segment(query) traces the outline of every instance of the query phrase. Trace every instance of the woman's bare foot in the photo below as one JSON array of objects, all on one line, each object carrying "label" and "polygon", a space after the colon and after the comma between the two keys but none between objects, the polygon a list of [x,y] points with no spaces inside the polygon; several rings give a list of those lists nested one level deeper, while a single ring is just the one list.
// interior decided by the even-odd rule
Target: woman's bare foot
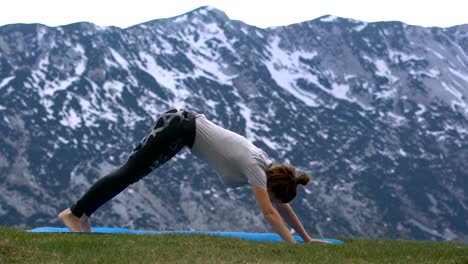
[{"label": "woman's bare foot", "polygon": [[84,215],[80,218],[81,226],[81,227],[84,232],[91,233],[92,231],[90,220],[90,219],[86,214],[82,214]]},{"label": "woman's bare foot", "polygon": [[82,232],[82,230],[80,220],[81,219],[74,215],[73,214],[69,208],[67,208],[58,215],[59,219],[64,223],[71,232]]}]

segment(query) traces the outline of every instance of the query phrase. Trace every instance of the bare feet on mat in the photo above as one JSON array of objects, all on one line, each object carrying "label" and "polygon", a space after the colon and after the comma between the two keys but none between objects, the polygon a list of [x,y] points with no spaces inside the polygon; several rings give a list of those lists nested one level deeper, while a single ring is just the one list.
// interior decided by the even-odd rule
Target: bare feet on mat
[{"label": "bare feet on mat", "polygon": [[93,232],[92,231],[90,220],[90,219],[87,215],[83,214],[83,215],[80,219],[82,231],[89,233]]},{"label": "bare feet on mat", "polygon": [[74,215],[73,214],[69,208],[67,208],[58,215],[59,219],[64,223],[71,232],[82,232],[82,230],[80,220],[81,219]]}]

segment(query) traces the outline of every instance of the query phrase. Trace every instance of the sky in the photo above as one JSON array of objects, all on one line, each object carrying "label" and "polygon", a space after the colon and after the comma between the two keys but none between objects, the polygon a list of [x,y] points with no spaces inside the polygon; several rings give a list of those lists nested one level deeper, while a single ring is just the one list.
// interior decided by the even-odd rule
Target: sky
[{"label": "sky", "polygon": [[281,26],[311,20],[327,14],[369,22],[382,21],[401,21],[409,25],[448,27],[463,24],[468,24],[468,0],[446,0],[442,1],[430,0],[292,0],[285,1],[279,0],[139,0],[8,0],[2,3],[0,11],[0,26],[7,24],[20,23],[40,23],[49,26],[57,26],[84,21],[93,23],[99,26],[115,26],[123,28],[160,18],[165,18],[180,15],[202,6],[212,6],[225,12],[230,19],[240,20],[248,24],[263,28],[274,26]]}]

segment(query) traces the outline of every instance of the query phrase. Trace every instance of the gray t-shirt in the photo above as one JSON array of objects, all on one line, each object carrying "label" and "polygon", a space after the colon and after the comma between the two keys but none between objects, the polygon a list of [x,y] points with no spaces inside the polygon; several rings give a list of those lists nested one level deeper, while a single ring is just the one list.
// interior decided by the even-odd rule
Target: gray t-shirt
[{"label": "gray t-shirt", "polygon": [[272,163],[265,152],[254,145],[247,139],[240,135],[219,126],[208,120],[204,114],[196,114],[196,136],[191,151],[194,155],[208,162],[218,173],[223,183],[229,187],[235,188],[244,185],[248,183],[267,190],[265,168]]}]

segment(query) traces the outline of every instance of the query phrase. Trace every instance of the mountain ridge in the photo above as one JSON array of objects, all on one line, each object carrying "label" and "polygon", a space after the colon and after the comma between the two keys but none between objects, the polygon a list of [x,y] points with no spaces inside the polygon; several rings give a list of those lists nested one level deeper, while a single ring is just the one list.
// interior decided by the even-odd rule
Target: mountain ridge
[{"label": "mountain ridge", "polygon": [[391,20],[373,21],[371,22],[353,18],[343,17],[331,14],[325,14],[313,19],[284,25],[265,27],[259,27],[245,23],[240,20],[233,20],[223,11],[211,6],[201,6],[185,13],[164,18],[159,18],[142,22],[126,27],[121,27],[113,25],[101,26],[89,21],[76,22],[55,26],[50,26],[43,23],[13,23],[0,26],[0,28],[4,27],[32,25],[37,25],[52,28],[66,27],[67,26],[77,24],[91,24],[95,27],[100,28],[116,28],[124,30],[130,29],[141,25],[158,23],[159,22],[183,20],[188,15],[193,15],[197,13],[204,13],[205,15],[213,15],[224,20],[228,20],[234,22],[240,22],[251,27],[262,29],[272,29],[282,27],[286,27],[298,24],[307,23],[316,21],[337,19],[344,21],[364,24],[395,23],[400,23],[406,26],[415,27],[442,29],[460,28],[464,28],[468,27],[468,22],[464,24],[450,26],[446,27],[436,26],[424,26],[406,23],[398,20]]}]

